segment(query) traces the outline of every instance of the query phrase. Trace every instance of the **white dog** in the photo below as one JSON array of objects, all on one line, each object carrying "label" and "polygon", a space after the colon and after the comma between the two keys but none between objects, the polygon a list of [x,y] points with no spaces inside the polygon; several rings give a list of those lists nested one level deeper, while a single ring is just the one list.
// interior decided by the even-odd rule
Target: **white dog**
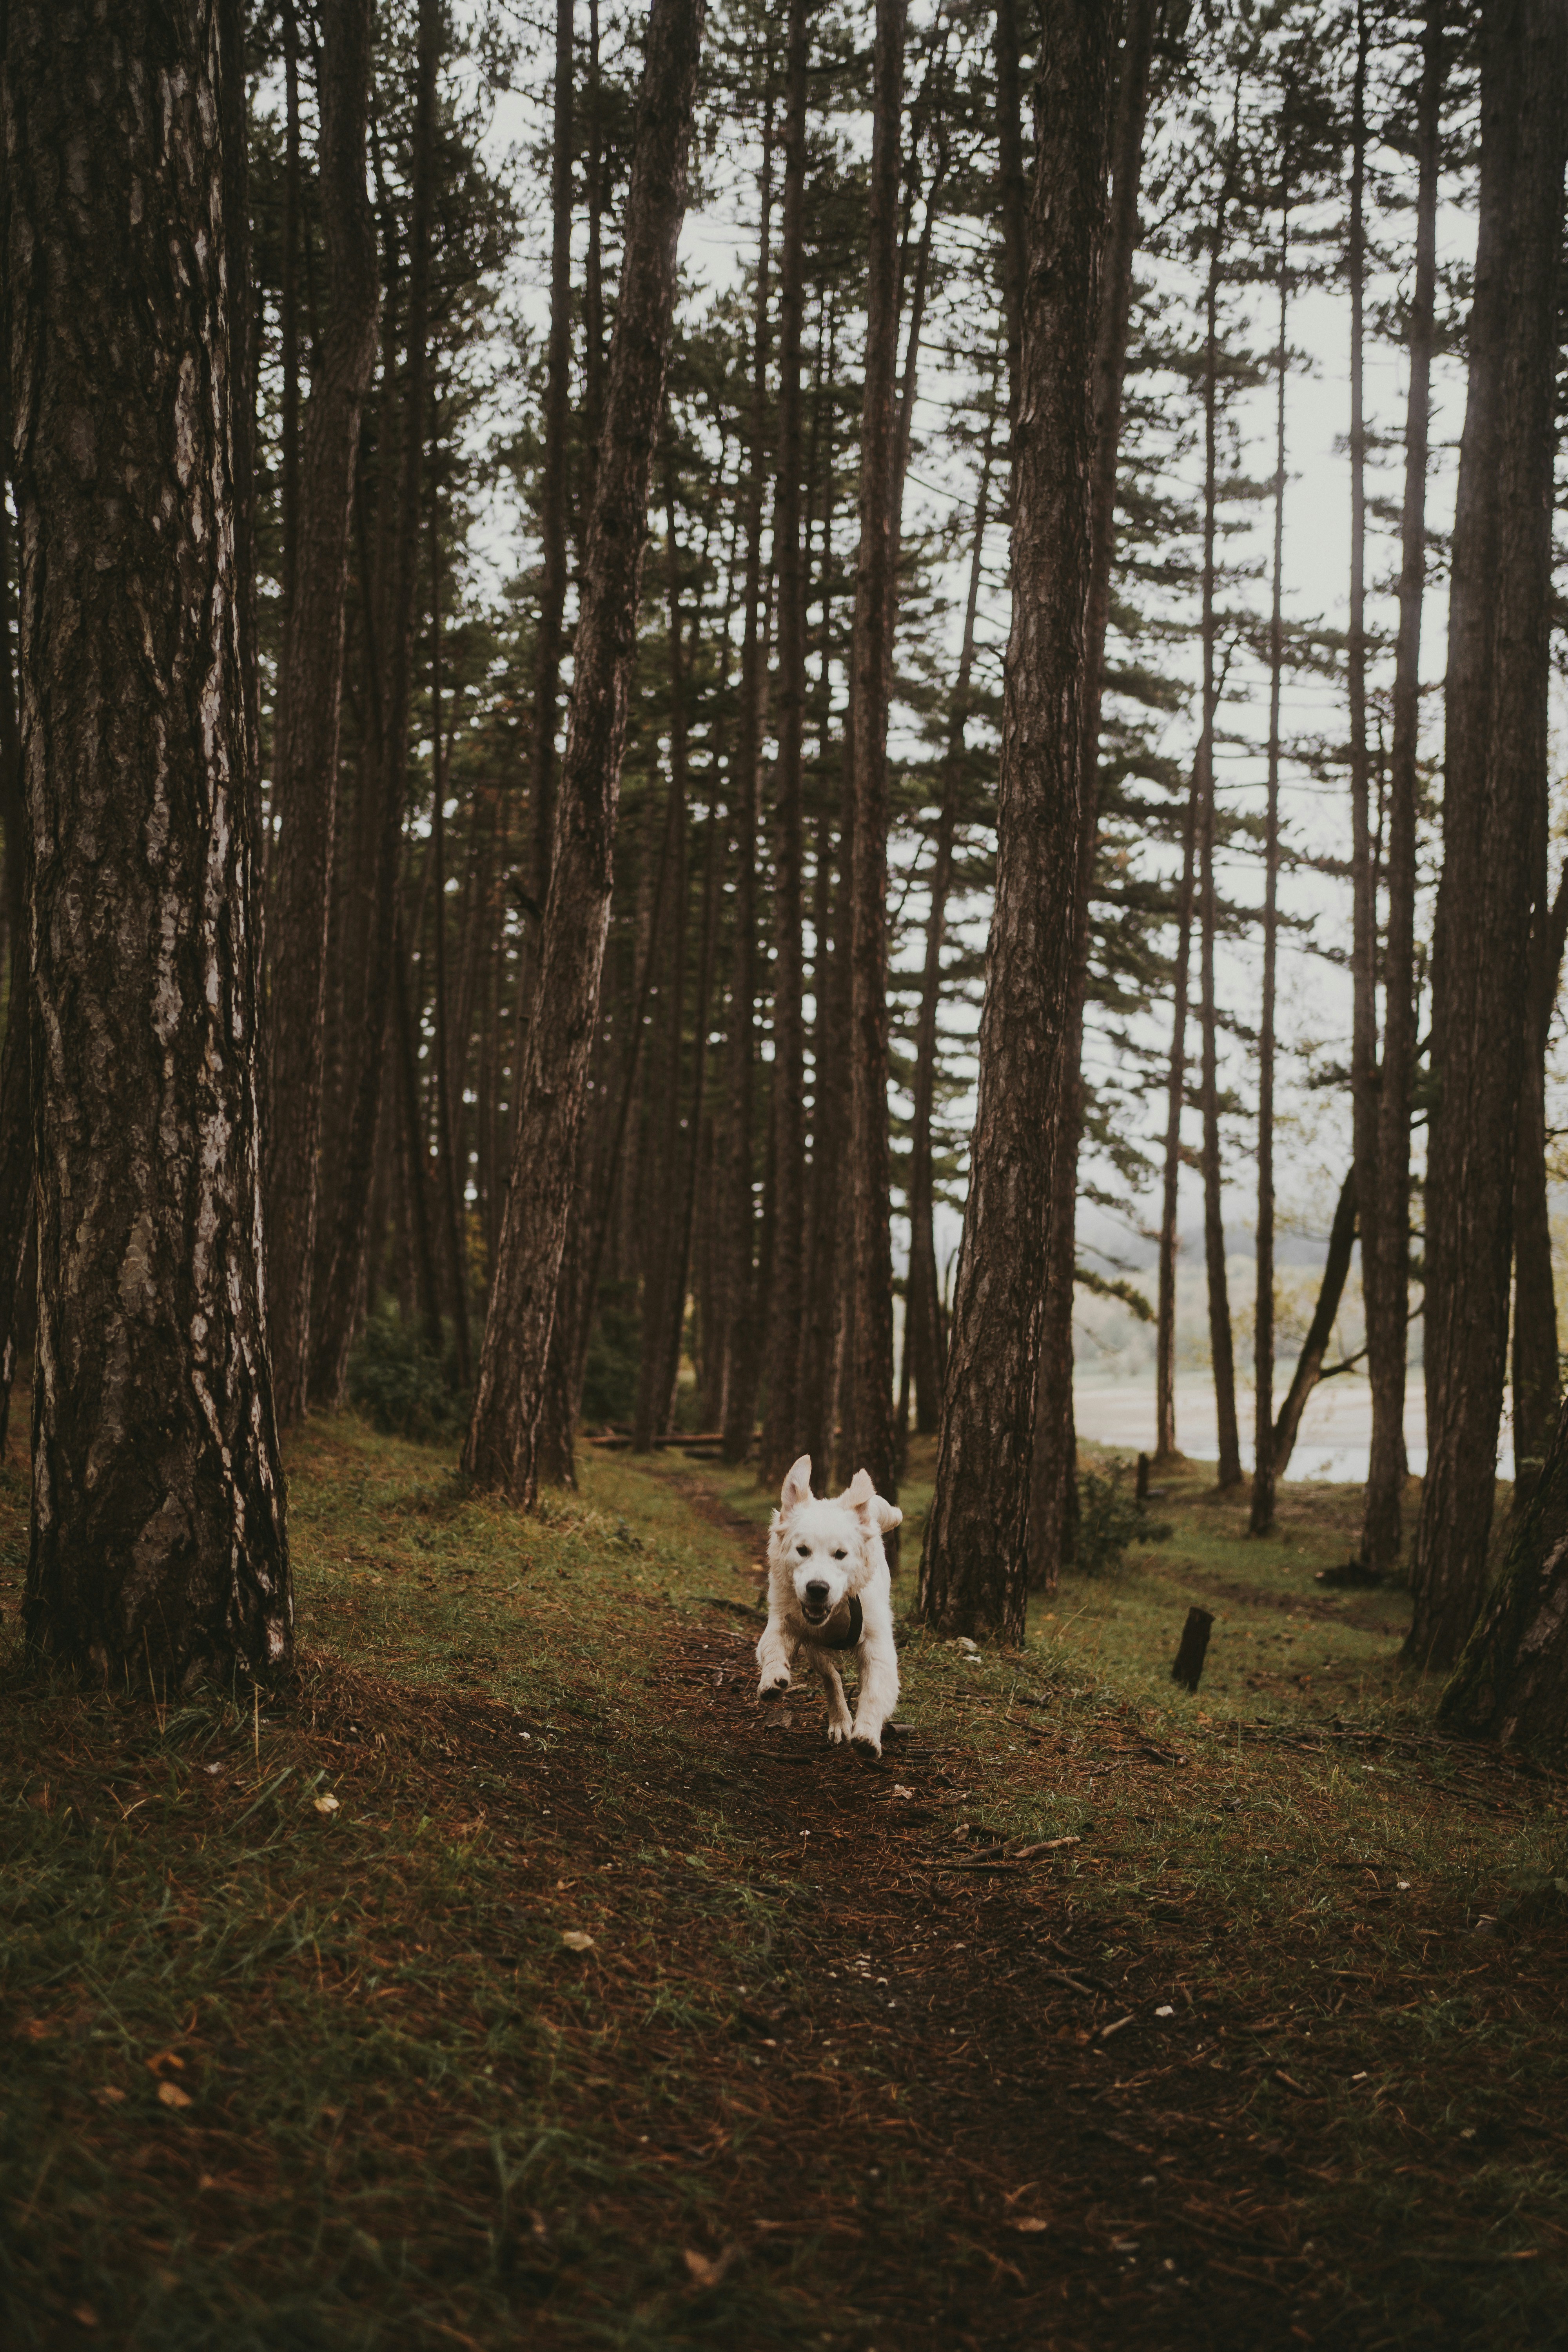
[{"label": "white dog", "polygon": [[[893,1630],[889,1575],[882,1536],[901,1522],[902,1512],[878,1496],[864,1468],[837,1500],[814,1498],[810,1486],[811,1457],[802,1456],[786,1475],[769,1533],[769,1621],[757,1646],[761,1700],[775,1700],[790,1688],[795,1664],[800,1653],[823,1684],[828,1706],[828,1741],[837,1745],[847,1738],[879,1757],[883,1727],[898,1702],[899,1676]],[[833,1654],[848,1650],[856,1652],[859,1684],[853,1724]]]}]

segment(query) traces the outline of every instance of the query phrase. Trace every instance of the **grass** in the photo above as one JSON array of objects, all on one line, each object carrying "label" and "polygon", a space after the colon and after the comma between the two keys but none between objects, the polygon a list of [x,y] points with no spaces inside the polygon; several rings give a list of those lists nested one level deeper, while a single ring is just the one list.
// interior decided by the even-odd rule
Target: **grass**
[{"label": "grass", "polygon": [[[758,1717],[748,1655],[765,1500],[743,1473],[591,1454],[581,1491],[530,1520],[460,1492],[443,1452],[379,1438],[349,1419],[311,1425],[289,1464],[303,1667],[288,1706],[256,1716],[216,1696],[171,1713],[5,1673],[0,1792],[0,2290],[8,2344],[199,2347],[831,2345],[1558,2344],[1564,2305],[1564,1782],[1431,1734],[1425,1693],[1397,1680],[1398,1594],[1324,1594],[1311,1570],[1345,1555],[1347,1491],[1288,1489],[1278,1540],[1255,1546],[1193,1471],[1161,1505],[1173,1535],[1038,1605],[1024,1652],[973,1656],[913,1632],[904,1651],[907,1734],[877,1773],[822,1748],[816,1703]],[[26,1549],[25,1469],[0,1471],[0,1596],[13,1620]],[[1208,1674],[1195,1700],[1168,1680],[1190,1601],[1217,1612]],[[917,1454],[908,1495],[915,1558],[931,1465]]]}]

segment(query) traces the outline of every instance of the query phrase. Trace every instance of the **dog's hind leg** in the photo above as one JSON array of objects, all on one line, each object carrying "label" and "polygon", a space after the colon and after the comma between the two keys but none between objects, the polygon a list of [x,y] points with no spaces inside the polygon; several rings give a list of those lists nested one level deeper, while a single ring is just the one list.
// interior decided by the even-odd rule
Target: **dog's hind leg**
[{"label": "dog's hind leg", "polygon": [[880,1644],[865,1643],[860,1654],[861,1668],[852,1737],[856,1747],[879,1757],[881,1752],[881,1738],[885,1722],[897,1705],[900,1685],[896,1655],[886,1653]]},{"label": "dog's hind leg", "polygon": [[851,1718],[841,1679],[836,1667],[825,1658],[813,1654],[811,1663],[823,1685],[828,1711],[827,1738],[830,1744],[840,1744],[851,1735]]}]

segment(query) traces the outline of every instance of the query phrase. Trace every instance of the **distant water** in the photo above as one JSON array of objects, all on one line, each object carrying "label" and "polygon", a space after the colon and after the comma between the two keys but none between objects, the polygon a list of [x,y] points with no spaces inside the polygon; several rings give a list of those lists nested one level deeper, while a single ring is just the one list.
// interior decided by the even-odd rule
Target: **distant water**
[{"label": "distant water", "polygon": [[[1291,1479],[1362,1483],[1367,1476],[1372,1420],[1371,1391],[1367,1381],[1343,1374],[1321,1383],[1309,1400],[1287,1475]],[[1108,1381],[1080,1377],[1074,1386],[1077,1431],[1086,1440],[1134,1454],[1154,1451],[1155,1400],[1153,1380]],[[1205,1376],[1178,1380],[1176,1391],[1176,1439],[1180,1451],[1196,1460],[1218,1460],[1217,1425],[1212,1381]],[[1423,1379],[1417,1368],[1407,1382],[1405,1430],[1410,1469],[1419,1475],[1426,1465]],[[1253,1396],[1249,1386],[1237,1391],[1244,1466],[1252,1470]],[[1512,1478],[1511,1433],[1506,1402],[1500,1442],[1499,1477]],[[1288,1382],[1288,1370],[1276,1393],[1276,1412]]]}]

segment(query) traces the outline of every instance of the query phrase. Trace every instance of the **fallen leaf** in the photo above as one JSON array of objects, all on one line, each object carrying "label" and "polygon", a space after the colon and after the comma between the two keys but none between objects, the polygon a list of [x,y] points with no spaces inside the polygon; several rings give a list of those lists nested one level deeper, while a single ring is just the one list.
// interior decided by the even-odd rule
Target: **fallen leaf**
[{"label": "fallen leaf", "polygon": [[155,2054],[145,2062],[148,2070],[157,2075],[163,2068],[171,2067],[179,2071],[184,2071],[184,2060],[172,2050],[165,2050]]},{"label": "fallen leaf", "polygon": [[72,2308],[70,2316],[84,2327],[95,2327],[100,2324],[99,2315],[92,2306],[85,2303],[81,2303]]},{"label": "fallen leaf", "polygon": [[894,1799],[910,1800],[915,1796],[914,1789],[900,1784],[894,1784],[890,1793]]},{"label": "fallen leaf", "polygon": [[1174,2014],[1173,2006],[1168,2004],[1157,2007],[1154,2013],[1157,2018],[1169,2018]]},{"label": "fallen leaf", "polygon": [[101,2104],[113,2105],[123,2103],[126,2096],[124,2090],[118,2085],[107,2084],[99,2087],[94,2095]]},{"label": "fallen leaf", "polygon": [[719,2284],[738,2257],[740,2249],[732,2244],[724,2249],[715,2262],[692,2248],[684,2250],[683,2258],[692,2283],[700,2288],[710,2289]]},{"label": "fallen leaf", "polygon": [[179,2085],[166,2080],[159,2084],[157,2094],[160,2103],[172,2109],[184,2109],[192,2105],[192,2098]]},{"label": "fallen leaf", "polygon": [[1037,2234],[1046,2231],[1050,2226],[1046,2220],[1033,2216],[1018,2219],[1012,2224],[1019,2233],[1029,2234]]},{"label": "fallen leaf", "polygon": [[341,1810],[340,1800],[329,1791],[314,1800],[314,1809],[321,1814],[329,1816]]},{"label": "fallen leaf", "polygon": [[595,1949],[595,1939],[591,1935],[580,1930],[566,1930],[562,1933],[562,1943],[571,1951],[581,1953]]},{"label": "fallen leaf", "polygon": [[50,2037],[56,2030],[52,2022],[34,2018],[24,2021],[15,2029],[16,2037],[36,2042]]}]

